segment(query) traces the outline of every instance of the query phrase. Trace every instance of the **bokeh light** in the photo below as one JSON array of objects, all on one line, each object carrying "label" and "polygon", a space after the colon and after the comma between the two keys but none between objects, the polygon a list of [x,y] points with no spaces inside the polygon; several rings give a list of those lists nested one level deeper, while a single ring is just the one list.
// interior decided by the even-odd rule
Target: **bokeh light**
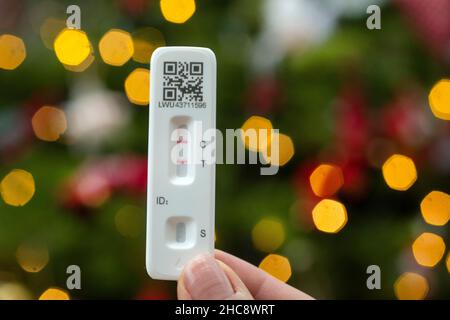
[{"label": "bokeh light", "polygon": [[394,291],[397,299],[402,300],[423,300],[427,296],[429,289],[428,280],[427,282],[426,278],[419,274],[410,272],[406,272],[401,275],[396,281],[394,285]]},{"label": "bokeh light", "polygon": [[8,34],[0,35],[0,69],[11,70],[15,69],[22,64],[26,57],[26,50],[25,45],[22,39],[13,35]]},{"label": "bokeh light", "polygon": [[429,224],[437,226],[441,226],[446,225],[450,218],[450,196],[444,192],[438,191],[432,191],[423,199],[420,205],[422,215],[425,221]]},{"label": "bokeh light", "polygon": [[32,118],[32,127],[36,137],[44,141],[55,141],[59,139],[62,134],[66,131],[67,127],[67,123],[64,111],[60,109],[54,107],[48,106],[43,106],[36,112]]},{"label": "bokeh light", "polygon": [[263,117],[257,116],[253,116],[244,122],[241,128],[242,132],[241,138],[243,143],[248,150],[256,152],[261,151],[266,151],[271,144],[271,140],[272,131],[273,127],[271,121]]},{"label": "bokeh light", "polygon": [[84,149],[90,149],[97,148],[104,143],[116,141],[118,136],[122,133],[130,123],[130,116],[131,110],[127,104],[127,99],[123,93],[111,91],[100,87],[94,82],[85,87],[76,94],[69,102],[65,104],[65,110],[68,123],[68,128],[66,134],[68,141]]},{"label": "bokeh light", "polygon": [[122,236],[126,237],[135,238],[139,236],[142,230],[142,226],[143,218],[144,214],[141,208],[134,206],[128,205],[121,208],[117,213],[115,217],[115,224],[118,231]]},{"label": "bokeh light", "polygon": [[344,183],[344,179],[343,174],[341,168],[335,165],[329,164],[322,164],[317,167],[312,173],[310,177],[310,184],[314,194],[320,197],[328,197],[333,195],[341,188]]},{"label": "bokeh light", "polygon": [[133,41],[131,36],[128,32],[121,30],[117,29],[113,29],[106,32],[101,39],[99,45],[99,51],[102,58],[105,63],[114,66],[121,66],[128,62],[133,55],[134,51]]},{"label": "bokeh light", "polygon": [[442,258],[445,252],[446,247],[443,239],[441,236],[431,233],[425,232],[420,235],[414,242],[412,246],[413,255],[418,264],[427,267],[434,267]]},{"label": "bokeh light", "polygon": [[328,199],[324,199],[319,202],[314,208],[312,212],[313,221],[317,229],[323,232],[330,233],[337,233],[346,225],[347,221],[347,212],[345,206],[341,203],[335,200]]},{"label": "bokeh light", "polygon": [[91,54],[92,50],[90,42],[85,32],[81,30],[71,29],[66,28],[60,32],[55,40],[54,45],[54,49],[57,57],[62,64],[69,66],[77,66],[83,63]]},{"label": "bokeh light", "polygon": [[252,240],[255,247],[259,250],[266,252],[272,252],[279,248],[283,244],[285,240],[285,233],[284,228],[282,224],[279,220],[272,218],[264,218],[257,223],[254,227],[252,231]]},{"label": "bokeh light", "polygon": [[22,206],[29,202],[33,196],[35,192],[35,183],[32,174],[24,170],[20,169],[14,169],[4,177],[0,183],[0,193],[4,201],[8,204],[12,206]]},{"label": "bokeh light", "polygon": [[45,291],[40,295],[39,300],[70,300],[70,296],[69,295],[65,290],[59,288],[53,287],[51,288],[50,288]]},{"label": "bokeh light", "polygon": [[[263,150],[262,153],[266,162],[272,165],[277,166],[283,166],[289,162],[293,157],[295,152],[294,145],[292,139],[288,136],[284,134],[278,133],[274,133],[272,137],[272,141],[270,147]],[[273,149],[276,152],[272,153]]]},{"label": "bokeh light", "polygon": [[43,23],[40,28],[40,36],[42,41],[46,48],[51,49],[49,50],[54,50],[54,42],[59,33],[66,27],[66,23],[65,21],[61,19],[51,18],[47,18]]},{"label": "bokeh light", "polygon": [[450,274],[450,251],[447,255],[446,262],[446,267],[449,274]]},{"label": "bokeh light", "polygon": [[285,257],[280,255],[274,254],[270,254],[264,258],[259,265],[259,268],[263,270],[271,275],[276,278],[284,282],[288,281],[292,274],[291,267],[289,260]]},{"label": "bokeh light", "polygon": [[450,120],[450,79],[444,79],[435,84],[431,91],[429,95],[429,104],[434,115],[438,118],[444,120]]},{"label": "bokeh light", "polygon": [[76,66],[63,65],[64,68],[69,71],[78,73],[83,72],[90,67],[95,60],[95,56],[93,55],[89,55],[87,59],[85,60],[80,64]]},{"label": "bokeh light", "polygon": [[16,282],[0,282],[0,301],[5,300],[29,300],[33,299],[31,294],[27,288],[21,284]]},{"label": "bokeh light", "polygon": [[390,157],[383,165],[382,170],[383,176],[385,181],[389,187],[395,190],[402,191],[406,191],[414,184],[417,179],[417,171],[414,163],[412,159],[403,155],[395,154]]},{"label": "bokeh light", "polygon": [[134,46],[133,60],[137,62],[145,64],[149,64],[153,53],[157,48],[162,47],[166,45],[164,37],[161,32],[157,29],[149,27],[139,29],[132,33],[132,37]]},{"label": "bokeh light", "polygon": [[148,69],[141,68],[137,68],[129,75],[125,81],[125,91],[128,98],[132,103],[139,105],[148,105],[149,101],[150,87],[149,89],[150,81],[150,75]]},{"label": "bokeh light", "polygon": [[178,24],[186,22],[194,14],[196,9],[196,5],[195,0],[161,0],[160,3],[161,12],[166,20],[173,23],[178,23]]},{"label": "bokeh light", "polygon": [[46,246],[35,243],[24,243],[19,246],[16,252],[16,258],[18,263],[24,271],[32,273],[36,273],[41,271],[48,264],[49,258],[49,254],[48,250]]}]

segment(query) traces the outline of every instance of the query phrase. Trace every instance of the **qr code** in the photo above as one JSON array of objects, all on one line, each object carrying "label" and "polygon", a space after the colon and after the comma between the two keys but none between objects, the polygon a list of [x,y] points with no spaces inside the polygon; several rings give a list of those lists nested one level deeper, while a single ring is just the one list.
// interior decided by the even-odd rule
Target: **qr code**
[{"label": "qr code", "polygon": [[203,85],[204,81],[203,74],[203,62],[164,62],[163,83],[163,101],[176,101],[203,102]]}]

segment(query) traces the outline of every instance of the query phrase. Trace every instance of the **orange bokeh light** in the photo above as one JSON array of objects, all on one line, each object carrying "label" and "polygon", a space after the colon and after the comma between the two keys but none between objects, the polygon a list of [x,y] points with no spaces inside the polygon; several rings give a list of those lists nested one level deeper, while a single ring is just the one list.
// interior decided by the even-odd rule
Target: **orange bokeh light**
[{"label": "orange bokeh light", "polygon": [[35,113],[32,119],[32,127],[35,134],[38,138],[44,141],[55,141],[59,139],[62,134],[66,131],[67,127],[67,123],[64,111],[60,109],[54,107],[48,106],[43,106]]},{"label": "orange bokeh light", "polygon": [[343,174],[341,168],[335,165],[329,164],[322,164],[316,168],[313,172],[310,177],[310,184],[314,194],[320,197],[328,197],[333,195],[341,188],[344,183],[344,179]]}]

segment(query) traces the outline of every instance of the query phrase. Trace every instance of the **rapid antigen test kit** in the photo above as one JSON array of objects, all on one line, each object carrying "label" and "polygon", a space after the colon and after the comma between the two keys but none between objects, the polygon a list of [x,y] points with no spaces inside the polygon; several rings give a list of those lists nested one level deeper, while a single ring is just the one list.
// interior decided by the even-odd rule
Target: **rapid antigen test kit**
[{"label": "rapid antigen test kit", "polygon": [[148,163],[147,222],[146,265],[148,274],[154,279],[177,280],[185,264],[197,255],[203,253],[213,253],[214,247],[215,185],[215,162],[207,159],[204,150],[216,142],[209,135],[205,135],[206,131],[215,130],[216,116],[216,61],[214,53],[210,49],[195,47],[163,47],[156,49],[152,56],[150,67],[150,95]]}]

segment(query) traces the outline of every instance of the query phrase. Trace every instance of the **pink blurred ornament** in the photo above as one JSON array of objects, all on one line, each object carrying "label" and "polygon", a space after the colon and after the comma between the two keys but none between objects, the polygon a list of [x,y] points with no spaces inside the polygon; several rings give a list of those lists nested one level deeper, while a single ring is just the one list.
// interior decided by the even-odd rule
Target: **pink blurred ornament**
[{"label": "pink blurred ornament", "polygon": [[129,155],[123,156],[113,156],[102,159],[91,161],[82,166],[74,176],[65,184],[61,195],[63,204],[66,207],[73,209],[94,208],[102,205],[113,194],[117,192],[132,196],[143,197],[146,191],[147,165],[147,159],[141,156]]},{"label": "pink blurred ornament", "polygon": [[344,194],[353,198],[361,198],[367,195],[368,188],[367,169],[367,163],[362,159],[356,159],[348,161],[343,161],[342,163],[336,162],[341,167],[343,174],[345,183],[342,188],[342,191]]},{"label": "pink blurred ornament", "polygon": [[418,34],[421,39],[426,45],[428,49],[441,59],[450,64],[450,1],[446,0],[395,0],[399,7],[407,17],[409,23]]},{"label": "pink blurred ornament", "polygon": [[366,173],[368,166],[368,162],[366,156],[366,149],[373,135],[371,124],[369,120],[366,102],[362,88],[352,85],[346,85],[341,92],[336,109],[335,124],[335,140],[333,144],[335,154],[330,156],[334,163],[338,164],[343,170],[345,183],[342,190],[346,194],[356,197],[361,197],[366,193],[367,187],[367,180]]},{"label": "pink blurred ornament", "polygon": [[430,137],[432,129],[432,126],[429,118],[425,112],[428,109],[424,107],[424,103],[419,103],[421,100],[420,96],[410,93],[403,93],[396,97],[395,100],[387,105],[381,110],[379,127],[380,127],[383,134],[405,146],[417,148],[425,144]]},{"label": "pink blurred ornament", "polygon": [[371,134],[370,125],[366,112],[367,112],[366,103],[361,87],[346,86],[343,90],[338,101],[335,117],[335,127],[336,145],[347,153],[351,153],[352,156],[361,155],[364,151],[368,143]]}]

